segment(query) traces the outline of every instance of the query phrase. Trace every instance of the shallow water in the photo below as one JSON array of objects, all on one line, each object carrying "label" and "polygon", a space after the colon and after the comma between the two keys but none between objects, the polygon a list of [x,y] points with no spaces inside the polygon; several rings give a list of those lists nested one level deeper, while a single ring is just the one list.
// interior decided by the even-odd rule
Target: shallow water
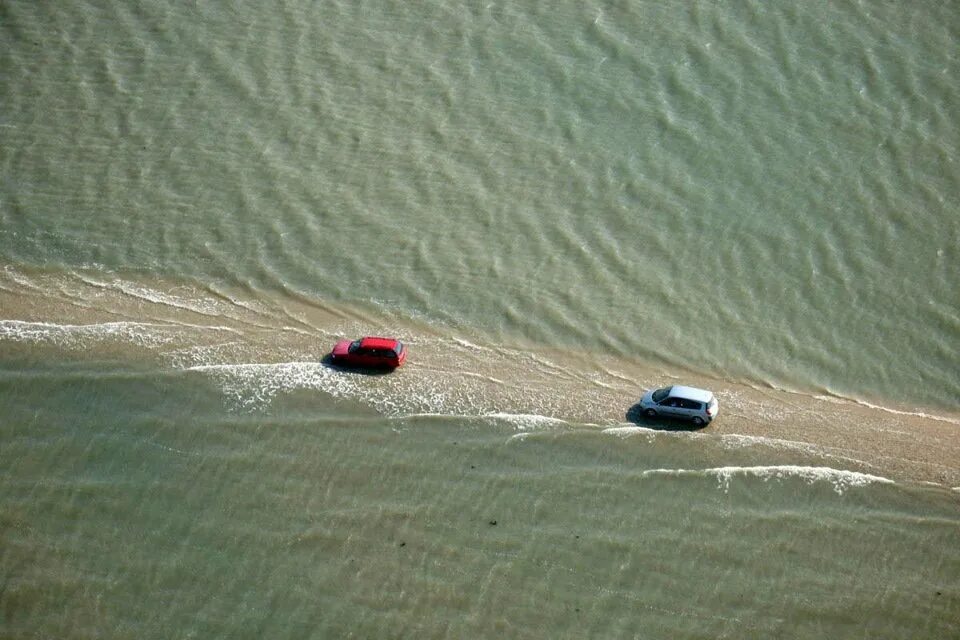
[{"label": "shallow water", "polygon": [[2,375],[4,406],[4,629],[12,635],[158,637],[176,634],[243,637],[286,636],[622,636],[739,637],[744,633],[790,637],[859,632],[879,637],[950,636],[958,618],[955,493],[824,465],[823,458],[734,446],[707,436],[530,420],[520,416],[455,417],[420,415],[385,417],[356,403],[303,392],[286,394],[266,414],[224,411],[222,391],[205,376],[192,372],[162,374],[102,364],[37,368],[21,365]]},{"label": "shallow water", "polygon": [[[163,3],[4,3],[0,13],[0,398],[1,636],[691,637],[954,636],[960,619],[957,488],[960,319],[957,130],[957,14],[944,4],[683,5],[595,2],[523,7],[502,3],[376,3],[186,6]],[[721,400],[721,417],[703,432],[637,418],[632,406],[645,388],[682,381],[712,388]],[[392,375],[350,374],[321,363],[335,338],[394,333],[412,347],[410,364]]]}]

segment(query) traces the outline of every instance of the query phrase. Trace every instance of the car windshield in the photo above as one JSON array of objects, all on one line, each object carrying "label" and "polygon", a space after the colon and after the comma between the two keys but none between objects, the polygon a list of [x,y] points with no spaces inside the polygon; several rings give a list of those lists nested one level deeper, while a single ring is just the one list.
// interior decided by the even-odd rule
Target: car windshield
[{"label": "car windshield", "polygon": [[356,352],[359,349],[361,341],[360,340],[356,340],[350,344],[348,351],[352,353]]},{"label": "car windshield", "polygon": [[656,402],[660,402],[668,396],[672,387],[667,387],[656,390],[652,395],[652,400]]}]

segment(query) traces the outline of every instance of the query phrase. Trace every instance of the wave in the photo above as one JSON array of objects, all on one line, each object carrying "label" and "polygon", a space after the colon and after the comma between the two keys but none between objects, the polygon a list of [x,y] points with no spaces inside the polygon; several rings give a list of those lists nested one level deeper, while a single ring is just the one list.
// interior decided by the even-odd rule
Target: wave
[{"label": "wave", "polygon": [[168,331],[179,329],[178,325],[162,323],[148,323],[124,321],[86,324],[60,324],[45,322],[34,322],[15,320],[0,320],[0,338],[21,342],[46,342],[60,346],[89,341],[120,340],[139,344],[143,346],[157,346],[173,340]]},{"label": "wave", "polygon": [[841,396],[836,396],[814,395],[815,399],[831,402],[840,402],[847,401],[871,409],[885,412],[894,415],[920,418],[960,425],[960,419],[957,419],[945,416],[917,410],[907,410],[895,409],[853,397]]},{"label": "wave", "polygon": [[660,432],[659,431],[651,428],[632,425],[625,425],[621,426],[604,428],[601,433],[608,435],[613,435],[624,438],[639,434],[648,435],[654,435]]},{"label": "wave", "polygon": [[237,408],[248,410],[265,409],[279,394],[303,390],[320,391],[333,397],[360,400],[389,418],[448,417],[508,423],[518,430],[537,430],[567,424],[564,420],[545,415],[488,411],[482,410],[476,398],[445,380],[406,375],[402,372],[390,375],[367,375],[343,371],[315,361],[273,363],[242,363],[202,364],[185,367],[185,371],[201,373],[212,376]]},{"label": "wave", "polygon": [[[897,411],[863,402],[770,388],[757,392],[742,384],[684,374],[683,380],[701,381],[715,390],[724,408],[719,426],[698,433],[665,431],[631,423],[631,408],[642,388],[677,378],[673,373],[640,362],[609,356],[549,348],[533,350],[461,336],[394,318],[353,315],[349,308],[251,291],[211,292],[187,283],[159,281],[153,286],[103,277],[62,274],[25,276],[16,270],[0,268],[0,301],[13,319],[0,320],[0,343],[18,343],[17,355],[32,342],[43,348],[60,348],[72,358],[130,358],[172,370],[202,373],[223,389],[225,405],[242,410],[268,411],[271,404],[288,393],[314,392],[363,404],[386,417],[432,414],[483,422],[495,428],[523,432],[590,427],[616,437],[706,439],[728,449],[763,447],[803,454],[802,463],[827,464],[834,467],[889,470],[904,465],[947,486],[958,485],[950,434],[917,423],[925,419],[960,424],[960,420],[918,412]],[[403,370],[388,376],[360,375],[328,367],[321,361],[334,338],[382,331],[401,336],[412,349],[411,361]],[[930,455],[903,459],[900,440],[928,438]],[[799,462],[764,455],[762,462]],[[790,433],[790,440],[775,437]]]},{"label": "wave", "polygon": [[535,431],[555,428],[572,424],[564,419],[542,414],[493,411],[477,412],[475,407],[441,385],[409,376],[395,375],[374,376],[350,373],[338,370],[320,362],[304,361],[278,363],[202,364],[185,367],[184,370],[212,376],[237,408],[250,410],[266,408],[279,394],[302,390],[316,390],[337,398],[358,399],[375,408],[389,418],[402,419],[444,417],[506,424],[519,431]]},{"label": "wave", "polygon": [[732,449],[758,447],[795,452],[799,452],[806,455],[823,457],[859,465],[874,466],[858,458],[845,455],[850,450],[806,442],[772,437],[740,434],[720,434],[719,439],[722,446]]},{"label": "wave", "polygon": [[960,425],[960,419],[920,410],[898,409],[868,401],[855,396],[822,389],[817,391],[796,389],[775,382],[767,381],[760,383],[746,379],[737,379],[738,383],[749,389],[760,392],[773,391],[779,393],[825,402],[840,406],[850,404],[898,416],[913,417]]},{"label": "wave", "polygon": [[457,344],[465,348],[475,351],[483,351],[486,349],[480,346],[461,338],[453,337],[452,340]]},{"label": "wave", "polygon": [[162,292],[150,287],[118,279],[108,282],[97,280],[91,277],[79,276],[80,281],[92,287],[119,292],[130,297],[151,303],[200,314],[207,316],[215,316],[220,315],[216,301],[210,298],[200,296],[188,297]]},{"label": "wave", "polygon": [[[236,408],[246,410],[262,409],[270,404],[278,394],[300,390],[320,390],[334,397],[347,397],[361,395],[361,387],[348,376],[337,375],[335,371],[320,362],[299,362],[219,364],[205,364],[186,367],[185,371],[202,373],[213,376]],[[391,408],[380,403],[383,410]],[[385,411],[392,414],[396,411]]]},{"label": "wave", "polygon": [[568,422],[562,419],[548,416],[532,414],[517,414],[498,412],[484,414],[483,417],[509,423],[519,430],[526,431],[562,426],[569,424]]},{"label": "wave", "polygon": [[891,479],[853,471],[836,469],[829,467],[819,467],[788,465],[775,465],[771,466],[752,466],[748,467],[734,466],[699,469],[653,469],[642,472],[642,477],[664,476],[669,477],[716,477],[719,487],[728,492],[731,481],[736,477],[754,477],[767,481],[774,480],[799,479],[809,484],[817,482],[829,482],[838,495],[842,495],[848,489],[876,483],[881,484],[895,484]]}]

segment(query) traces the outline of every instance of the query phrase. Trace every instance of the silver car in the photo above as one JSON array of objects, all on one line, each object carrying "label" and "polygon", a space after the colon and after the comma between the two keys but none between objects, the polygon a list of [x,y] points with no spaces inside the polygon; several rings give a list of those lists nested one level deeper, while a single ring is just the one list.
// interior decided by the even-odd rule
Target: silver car
[{"label": "silver car", "polygon": [[666,416],[691,420],[698,427],[706,425],[718,415],[719,405],[713,393],[706,390],[680,385],[674,385],[669,387],[649,391],[640,399],[640,407],[644,415],[649,417]]}]

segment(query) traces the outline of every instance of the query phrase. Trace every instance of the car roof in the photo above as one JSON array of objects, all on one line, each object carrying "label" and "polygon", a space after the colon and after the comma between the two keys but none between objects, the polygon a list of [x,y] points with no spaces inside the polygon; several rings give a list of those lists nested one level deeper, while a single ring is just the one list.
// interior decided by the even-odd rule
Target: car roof
[{"label": "car roof", "polygon": [[374,349],[394,349],[398,347],[399,342],[392,338],[387,338],[372,336],[361,338],[361,348]]},{"label": "car roof", "polygon": [[678,397],[707,403],[713,399],[713,394],[709,391],[692,387],[680,385],[672,385],[670,393],[670,397]]}]

